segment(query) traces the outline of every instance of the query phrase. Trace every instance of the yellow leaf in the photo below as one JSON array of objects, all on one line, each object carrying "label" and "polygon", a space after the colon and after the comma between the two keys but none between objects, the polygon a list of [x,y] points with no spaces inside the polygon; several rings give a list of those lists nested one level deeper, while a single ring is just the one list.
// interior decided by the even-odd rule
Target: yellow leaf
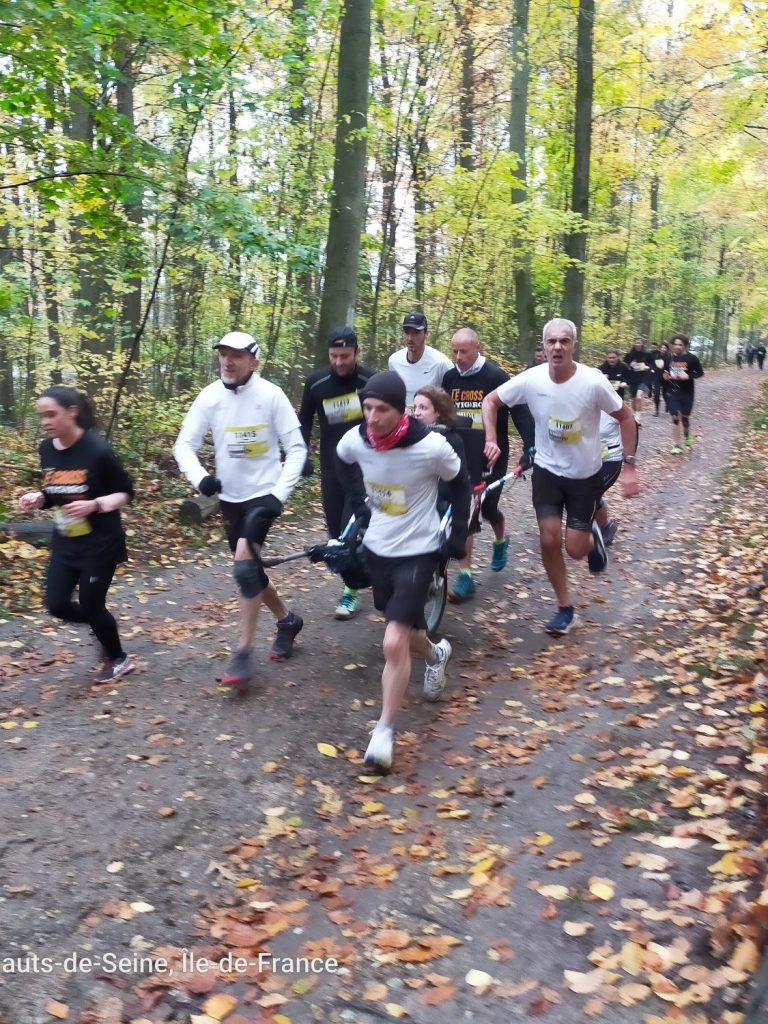
[{"label": "yellow leaf", "polygon": [[367,801],[361,808],[362,812],[369,814],[373,814],[378,813],[384,809],[383,803],[374,801]]},{"label": "yellow leaf", "polygon": [[370,1002],[379,1002],[386,998],[388,994],[387,986],[381,983],[372,982],[368,982],[363,991],[363,999]]},{"label": "yellow leaf", "polygon": [[760,962],[760,955],[758,947],[753,940],[748,938],[742,940],[734,951],[729,964],[734,970],[741,972],[752,973],[756,971]]},{"label": "yellow leaf", "polygon": [[254,878],[243,878],[235,882],[235,888],[249,888],[261,885],[261,880]]},{"label": "yellow leaf", "polygon": [[273,1018],[274,1024],[293,1024],[290,1018],[283,1014],[276,1014]]},{"label": "yellow leaf", "polygon": [[597,899],[605,901],[611,900],[615,894],[615,889],[614,884],[611,880],[594,877],[590,881],[589,892]]},{"label": "yellow leaf", "polygon": [[456,889],[448,894],[448,898],[458,900],[469,898],[473,892],[472,888],[467,888],[463,889]]},{"label": "yellow leaf", "polygon": [[336,758],[338,755],[337,748],[331,744],[318,742],[317,747],[318,751],[325,756]]},{"label": "yellow leaf", "polygon": [[553,884],[540,886],[538,890],[539,895],[555,900],[564,900],[568,897],[569,891],[568,886]]},{"label": "yellow leaf", "polygon": [[32,729],[37,728],[39,723],[36,721],[27,721],[23,723],[22,728],[27,729]]},{"label": "yellow leaf", "polygon": [[584,935],[593,928],[593,924],[586,922],[576,922],[566,921],[563,925],[563,931],[568,935],[572,937],[579,937]]},{"label": "yellow leaf", "polygon": [[235,997],[224,994],[217,994],[207,999],[203,1006],[204,1012],[217,1021],[223,1021],[234,1009],[238,1005],[238,1001]]},{"label": "yellow leaf", "polygon": [[564,970],[564,976],[569,989],[578,994],[592,994],[616,976],[600,968],[598,968],[592,971],[584,973],[570,970]]},{"label": "yellow leaf", "polygon": [[535,845],[539,847],[544,847],[554,842],[554,837],[548,833],[544,832],[537,832],[536,835]]},{"label": "yellow leaf", "polygon": [[495,865],[497,857],[493,856],[488,856],[472,866],[472,872],[480,874],[486,873]]},{"label": "yellow leaf", "polygon": [[350,671],[354,670],[358,667],[356,663],[351,663],[344,666],[344,670]]},{"label": "yellow leaf", "polygon": [[382,781],[382,777],[377,775],[371,776],[366,775],[362,775],[357,777],[358,781],[365,784],[374,784]]},{"label": "yellow leaf", "polygon": [[584,792],[579,794],[574,798],[574,802],[581,805],[593,805],[597,803],[595,796],[589,792]]},{"label": "yellow leaf", "polygon": [[399,1019],[403,1018],[409,1015],[407,1010],[399,1004],[387,1003],[385,1005],[385,1009],[390,1016]]},{"label": "yellow leaf", "polygon": [[643,965],[643,949],[638,943],[632,942],[626,942],[622,947],[620,958],[620,965],[624,971],[633,976],[637,976],[641,972]]},{"label": "yellow leaf", "polygon": [[7,730],[11,730],[17,728],[18,724],[15,722],[7,721],[0,723],[0,728]]},{"label": "yellow leaf", "polygon": [[69,1009],[67,1005],[52,999],[46,1006],[46,1012],[53,1017],[60,1020],[67,1020],[69,1017]]}]

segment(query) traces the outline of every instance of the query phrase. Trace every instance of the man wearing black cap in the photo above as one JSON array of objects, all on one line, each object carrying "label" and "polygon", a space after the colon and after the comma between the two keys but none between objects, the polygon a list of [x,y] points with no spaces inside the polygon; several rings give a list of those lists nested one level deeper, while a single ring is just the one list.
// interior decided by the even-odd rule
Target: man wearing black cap
[{"label": "man wearing black cap", "polygon": [[[292,654],[294,639],[303,626],[302,618],[287,608],[268,579],[258,553],[274,520],[281,514],[284,504],[300,477],[306,458],[306,448],[295,412],[281,389],[257,375],[261,350],[253,337],[243,332],[229,332],[214,347],[218,352],[221,378],[203,389],[188,411],[174,447],[175,460],[191,485],[210,497],[218,493],[229,544],[234,556],[233,575],[241,593],[238,641],[227,673],[222,680],[227,685],[245,689],[252,676],[252,647],[260,606],[265,603],[277,620],[277,635],[271,651],[272,660],[283,660]],[[215,456],[215,475],[209,475],[197,456],[207,432],[212,432]],[[285,460],[281,465],[280,448],[285,452]]]},{"label": "man wearing black cap", "polygon": [[404,347],[391,355],[388,362],[389,370],[397,373],[406,384],[406,404],[408,411],[412,412],[415,393],[423,386],[432,385],[440,387],[444,374],[453,367],[451,362],[443,353],[425,344],[428,325],[426,316],[420,312],[412,312],[405,316],[402,327]]},{"label": "man wearing black cap", "polygon": [[[364,420],[358,393],[373,373],[358,363],[358,341],[355,331],[349,326],[332,329],[328,339],[329,365],[313,371],[307,379],[298,416],[304,441],[309,446],[315,415],[318,421],[320,436],[320,473],[322,502],[329,538],[338,538],[343,530],[344,493],[336,471],[335,453],[337,444],[349,429]],[[357,612],[359,602],[357,590],[346,586],[335,613],[337,619],[349,619]]]},{"label": "man wearing black cap", "polygon": [[[373,375],[360,394],[366,423],[346,433],[337,446],[340,474],[349,501],[359,514],[371,513],[363,543],[376,608],[384,614],[387,623],[383,643],[385,665],[382,677],[382,714],[373,731],[365,756],[366,764],[387,772],[392,764],[395,719],[407,690],[413,654],[426,659],[423,689],[425,700],[438,700],[444,688],[446,668],[453,650],[445,638],[434,645],[427,636],[424,609],[430,584],[441,557],[464,557],[470,499],[469,477],[453,447],[442,436],[405,414],[406,386],[400,377],[392,371]],[[453,509],[453,529],[443,552],[439,535],[438,486],[441,481],[448,483],[448,497]]]}]

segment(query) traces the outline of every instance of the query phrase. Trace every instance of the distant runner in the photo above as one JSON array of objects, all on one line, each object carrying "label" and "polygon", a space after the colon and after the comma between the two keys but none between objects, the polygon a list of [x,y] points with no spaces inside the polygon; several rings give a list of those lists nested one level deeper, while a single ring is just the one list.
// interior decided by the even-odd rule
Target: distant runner
[{"label": "distant runner", "polygon": [[388,369],[397,373],[403,380],[406,386],[406,410],[412,414],[415,392],[425,385],[440,385],[445,372],[451,368],[451,362],[443,353],[425,344],[429,323],[422,312],[411,312],[404,318],[402,328],[404,347],[396,351],[389,358]]},{"label": "distant runner", "polygon": [[670,453],[677,455],[683,452],[683,442],[688,449],[693,445],[690,422],[694,404],[695,388],[695,380],[701,378],[704,372],[698,357],[688,351],[689,339],[684,335],[673,336],[671,354],[665,360],[663,375],[666,385],[665,397],[668,410],[672,418],[673,445]]}]

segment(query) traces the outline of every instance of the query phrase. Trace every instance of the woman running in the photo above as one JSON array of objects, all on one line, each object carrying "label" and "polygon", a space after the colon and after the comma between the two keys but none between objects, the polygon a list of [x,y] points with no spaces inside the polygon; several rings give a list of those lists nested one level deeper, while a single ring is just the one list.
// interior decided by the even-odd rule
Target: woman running
[{"label": "woman running", "polygon": [[[46,606],[50,614],[65,621],[88,623],[101,646],[103,662],[95,683],[109,683],[133,671],[135,667],[123,650],[115,619],[105,606],[106,596],[118,564],[128,559],[119,509],[133,498],[132,482],[108,442],[93,430],[95,419],[93,406],[85,396],[72,389],[57,385],[44,390],[37,403],[41,424],[47,436],[39,448],[43,480],[42,490],[25,493],[20,499],[20,507],[27,512],[42,508],[54,508],[54,530],[51,555],[46,578]],[[77,601],[72,600],[75,589],[79,591]]]}]

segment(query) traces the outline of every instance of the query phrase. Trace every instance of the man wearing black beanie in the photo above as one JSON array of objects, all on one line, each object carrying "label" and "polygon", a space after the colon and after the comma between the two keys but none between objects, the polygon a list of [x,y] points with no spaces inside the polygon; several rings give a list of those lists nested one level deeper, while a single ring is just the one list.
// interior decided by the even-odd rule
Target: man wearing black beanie
[{"label": "man wearing black beanie", "polygon": [[[322,504],[329,538],[338,539],[343,530],[344,495],[336,470],[335,453],[336,447],[342,436],[353,426],[364,420],[359,397],[360,390],[372,375],[372,371],[360,365],[358,361],[359,351],[357,335],[351,326],[333,328],[328,337],[329,365],[313,371],[306,380],[298,416],[304,441],[309,446],[314,421],[317,416],[320,438],[319,450]],[[357,590],[346,585],[335,612],[336,619],[349,619],[358,611],[359,601]],[[311,461],[308,457],[304,475],[312,475]]]},{"label": "man wearing black beanie", "polygon": [[[441,558],[461,558],[465,552],[471,491],[469,477],[458,456],[446,439],[406,414],[406,387],[399,375],[391,371],[372,375],[360,395],[366,422],[346,433],[337,446],[339,472],[347,497],[358,515],[371,515],[363,543],[376,608],[384,614],[387,623],[384,638],[385,665],[382,677],[382,714],[373,731],[365,756],[366,765],[387,772],[392,766],[395,721],[409,682],[412,654],[426,659],[423,689],[425,700],[438,701],[445,686],[446,669],[453,650],[445,638],[434,645],[427,636],[424,609],[430,584]],[[442,551],[439,532],[438,486],[441,481],[448,483],[449,499],[453,509],[452,533]]]}]

